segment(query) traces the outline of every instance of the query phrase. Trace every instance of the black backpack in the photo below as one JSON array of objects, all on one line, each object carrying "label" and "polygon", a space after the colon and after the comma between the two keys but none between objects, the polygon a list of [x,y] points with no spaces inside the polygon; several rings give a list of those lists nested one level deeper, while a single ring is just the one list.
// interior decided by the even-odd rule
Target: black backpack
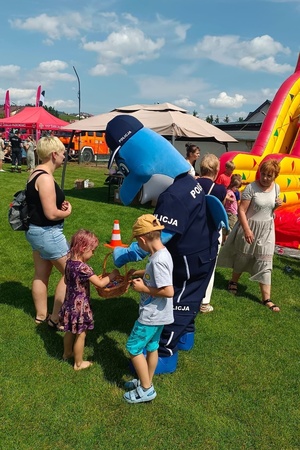
[{"label": "black backpack", "polygon": [[[9,207],[8,216],[8,220],[10,225],[14,231],[25,231],[29,229],[29,210],[26,198],[26,191],[27,183],[25,189],[15,193],[13,200]],[[32,173],[38,172],[38,174],[33,178],[34,180],[44,173],[48,173],[42,169],[38,169]]]},{"label": "black backpack", "polygon": [[28,207],[26,197],[26,189],[16,192],[14,195],[13,201],[10,205],[8,213],[8,220],[10,225],[14,231],[24,231],[28,230],[29,226],[29,222]]}]

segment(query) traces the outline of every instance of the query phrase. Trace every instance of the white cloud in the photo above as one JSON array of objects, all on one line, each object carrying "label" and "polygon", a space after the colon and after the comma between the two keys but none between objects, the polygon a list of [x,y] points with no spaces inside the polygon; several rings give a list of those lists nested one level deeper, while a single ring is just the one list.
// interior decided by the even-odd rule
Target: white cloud
[{"label": "white cloud", "polygon": [[66,62],[59,60],[54,60],[50,61],[46,61],[42,62],[38,65],[36,69],[34,69],[30,76],[33,79],[37,79],[41,80],[42,84],[47,86],[50,81],[51,84],[57,81],[65,81],[67,82],[76,80],[76,76],[72,73],[65,72],[68,68],[68,64]]},{"label": "white cloud", "polygon": [[60,60],[53,60],[51,61],[45,61],[40,63],[37,68],[40,72],[58,71],[65,70],[68,66],[69,65],[65,62]]},{"label": "white cloud", "polygon": [[288,64],[278,64],[272,56],[262,60],[259,60],[253,57],[248,56],[248,57],[241,58],[239,62],[239,66],[244,68],[250,71],[261,71],[273,73],[280,73],[278,74],[289,72],[291,71],[291,66]]},{"label": "white cloud", "polygon": [[37,16],[28,18],[24,20],[19,19],[11,20],[9,22],[13,28],[46,34],[51,40],[57,40],[63,38],[71,39],[78,38],[80,34],[80,30],[88,30],[88,26],[87,22],[80,13],[74,12],[70,12],[69,14],[60,16],[52,16],[45,14],[41,14]]},{"label": "white cloud", "polygon": [[[24,103],[35,103],[36,89],[22,89],[11,87],[10,87],[6,89],[9,90],[10,98],[11,105],[15,104],[18,105],[24,105]],[[6,92],[6,90],[0,89],[0,96],[4,98],[4,96]]]},{"label": "white cloud", "polygon": [[275,62],[274,57],[279,54],[284,54],[289,55],[291,52],[289,48],[276,41],[268,35],[259,36],[251,40],[241,40],[239,36],[230,35],[220,36],[214,36],[206,35],[193,47],[193,52],[189,55],[194,58],[207,58],[222,64],[233,66],[237,66],[249,69],[255,71],[263,71],[271,73],[284,73],[294,70],[291,66],[287,64],[281,65]]},{"label": "white cloud", "polygon": [[7,78],[12,79],[10,78],[18,77],[21,69],[20,66],[14,65],[2,65],[4,66],[0,66],[0,77],[3,78]]},{"label": "white cloud", "polygon": [[192,101],[188,98],[186,97],[187,98],[182,98],[173,101],[174,104],[186,109],[188,109],[192,108],[196,106],[196,103]]},{"label": "white cloud", "polygon": [[213,98],[209,99],[209,104],[214,107],[221,108],[239,108],[244,104],[248,101],[247,100],[244,96],[239,94],[235,94],[234,97],[229,96],[226,92],[221,92],[218,96],[217,98]]},{"label": "white cloud", "polygon": [[181,78],[172,78],[172,76],[161,77],[157,76],[139,77],[135,79],[139,88],[138,96],[151,99],[154,101],[169,101],[166,99],[177,99],[186,98],[190,99],[196,96],[198,97],[201,93],[206,91],[208,87],[208,83],[203,82],[202,80],[198,78],[186,77],[183,82]]},{"label": "white cloud", "polygon": [[108,64],[99,64],[92,68],[89,72],[92,76],[109,76],[115,74],[125,74],[126,72],[119,63],[110,63]]},{"label": "white cloud", "polygon": [[51,106],[58,110],[65,108],[73,108],[77,107],[77,104],[72,100],[55,100],[50,102],[46,104],[49,106]]},{"label": "white cloud", "polygon": [[165,42],[164,39],[158,39],[155,41],[145,37],[144,33],[141,30],[132,28],[125,27],[119,31],[111,33],[105,41],[84,42],[82,46],[85,50],[97,52],[100,61],[105,63],[113,61],[118,61],[123,64],[130,65],[138,61],[156,58],[158,56],[158,52],[163,46]]}]

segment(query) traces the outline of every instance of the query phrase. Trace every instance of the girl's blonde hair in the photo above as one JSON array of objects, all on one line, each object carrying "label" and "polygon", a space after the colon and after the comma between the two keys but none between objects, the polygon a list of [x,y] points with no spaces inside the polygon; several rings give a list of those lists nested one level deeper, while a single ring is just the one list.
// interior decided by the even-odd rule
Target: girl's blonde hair
[{"label": "girl's blonde hair", "polygon": [[218,172],[220,167],[220,163],[218,158],[216,155],[207,153],[209,154],[204,155],[200,163],[200,168],[201,176],[216,176]]},{"label": "girl's blonde hair", "polygon": [[42,161],[48,158],[51,154],[55,152],[58,153],[65,152],[65,148],[64,144],[60,141],[60,139],[55,136],[45,136],[47,137],[43,137],[38,141],[36,149],[38,156]]}]

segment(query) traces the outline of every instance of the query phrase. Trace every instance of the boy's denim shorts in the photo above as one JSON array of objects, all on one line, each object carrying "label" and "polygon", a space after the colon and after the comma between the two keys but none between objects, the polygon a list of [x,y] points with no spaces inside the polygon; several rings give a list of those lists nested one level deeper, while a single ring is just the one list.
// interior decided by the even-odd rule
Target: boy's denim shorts
[{"label": "boy's denim shorts", "polygon": [[127,350],[131,355],[136,356],[143,353],[144,347],[147,351],[152,352],[158,349],[160,337],[164,326],[162,325],[157,326],[155,325],[146,325],[142,324],[137,320],[134,325],[127,342],[126,347]]},{"label": "boy's denim shorts", "polygon": [[42,259],[49,260],[55,260],[59,259],[64,256],[68,253],[69,247],[68,243],[63,233],[63,224],[60,224],[52,226],[46,226],[42,227],[31,224],[30,223],[29,228],[26,232],[26,239],[30,244],[33,251],[37,251]]}]

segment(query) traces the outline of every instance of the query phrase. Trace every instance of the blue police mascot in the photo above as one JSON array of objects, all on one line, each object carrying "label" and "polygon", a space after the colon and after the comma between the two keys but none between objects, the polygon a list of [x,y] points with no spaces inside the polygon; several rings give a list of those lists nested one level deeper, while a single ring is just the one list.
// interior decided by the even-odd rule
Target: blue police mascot
[{"label": "blue police mascot", "polygon": [[[202,188],[195,178],[188,174],[189,164],[179,152],[164,138],[152,130],[145,128],[141,122],[131,115],[118,115],[108,123],[106,131],[106,142],[111,151],[109,169],[115,160],[119,170],[124,174],[124,181],[120,189],[120,199],[124,205],[129,205],[139,195],[140,204],[153,200],[157,200],[154,214],[165,227],[161,236],[163,242],[172,255],[174,266],[173,276],[174,292],[174,323],[164,327],[160,340],[159,357],[156,374],[169,373],[176,371],[178,356],[178,349],[187,350],[192,348],[194,341],[194,322],[214,268],[217,254],[219,232],[215,222],[226,221],[226,213],[221,203],[213,206],[213,218],[206,210],[207,202]],[[128,248],[116,247],[113,254],[115,265],[120,267],[129,262],[142,260],[147,254],[138,246],[137,242],[133,242]]]}]

